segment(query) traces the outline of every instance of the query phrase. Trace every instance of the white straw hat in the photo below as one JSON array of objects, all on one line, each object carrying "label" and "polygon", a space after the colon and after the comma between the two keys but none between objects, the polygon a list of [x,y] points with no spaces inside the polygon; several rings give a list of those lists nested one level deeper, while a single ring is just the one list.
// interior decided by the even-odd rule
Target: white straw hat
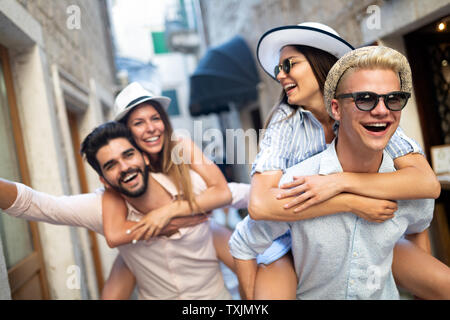
[{"label": "white straw hat", "polygon": [[170,98],[162,96],[155,96],[149,91],[145,89],[137,82],[132,82],[123,89],[117,96],[115,100],[115,108],[117,113],[114,120],[118,121],[122,120],[134,107],[144,102],[150,101],[154,101],[159,103],[166,111],[171,101]]},{"label": "white straw hat", "polygon": [[316,48],[327,52],[338,58],[342,57],[346,53],[354,49],[348,42],[341,38],[335,30],[323,24],[315,22],[307,22],[296,25],[289,25],[275,28],[268,31],[260,38],[257,48],[257,58],[264,71],[275,79],[274,68],[279,62],[279,57],[281,49],[287,45],[302,45]]}]

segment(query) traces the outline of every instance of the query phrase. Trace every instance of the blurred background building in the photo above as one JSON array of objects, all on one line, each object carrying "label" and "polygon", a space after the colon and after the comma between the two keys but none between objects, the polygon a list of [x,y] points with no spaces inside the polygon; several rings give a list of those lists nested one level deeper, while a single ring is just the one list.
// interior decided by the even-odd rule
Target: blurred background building
[{"label": "blurred background building", "polygon": [[[394,48],[408,57],[412,69],[414,89],[407,108],[403,109],[400,125],[407,135],[419,142],[425,152],[430,164],[438,161],[437,150],[445,163],[440,176],[442,188],[441,196],[436,202],[435,215],[430,233],[434,255],[450,266],[450,243],[449,226],[450,204],[450,164],[449,160],[450,128],[450,64],[450,0],[431,0],[427,1],[415,0],[337,0],[332,2],[321,0],[316,1],[282,0],[278,1],[262,0],[237,1],[199,0],[204,37],[208,46],[214,46],[225,42],[237,34],[244,37],[254,55],[260,37],[265,31],[278,26],[309,21],[321,22],[332,27],[345,39],[355,47],[367,45],[384,45]],[[262,71],[258,65],[261,82],[258,87],[259,97],[258,102],[242,109],[239,114],[243,129],[257,126],[255,119],[265,119],[280,96],[280,86]],[[258,117],[253,115],[259,111]]]},{"label": "blurred background building", "polygon": [[[56,195],[73,194],[90,191],[99,185],[97,177],[91,169],[87,170],[79,154],[80,141],[97,125],[110,118],[116,89],[116,73],[113,55],[108,8],[105,1],[47,1],[8,0],[0,2],[0,141],[2,151],[0,155],[0,177],[22,182],[38,190]],[[9,281],[0,283],[1,291],[15,299],[97,299],[104,277],[109,271],[110,264],[102,252],[102,242],[97,241],[97,236],[85,229],[56,226],[42,223],[31,223],[0,214],[0,232],[3,251],[0,260],[5,262],[0,279],[5,279],[6,271]],[[80,288],[77,282],[69,283],[68,279],[80,275]]]},{"label": "blurred background building", "polygon": [[[172,100],[169,112],[174,128],[181,133],[190,135],[192,140],[205,149],[215,145],[210,156],[221,168],[229,180],[249,182],[250,167],[257,147],[257,139],[251,133],[262,128],[265,119],[281,94],[278,84],[265,74],[256,62],[255,51],[260,36],[268,29],[282,25],[313,21],[328,24],[354,46],[381,44],[392,47],[407,55],[413,70],[414,91],[408,107],[403,111],[401,125],[406,133],[420,143],[431,164],[435,147],[450,144],[449,49],[450,0],[335,0],[331,6],[329,1],[281,0],[53,0],[46,1],[0,0],[0,147],[0,177],[22,182],[44,192],[59,195],[93,191],[100,186],[97,176],[81,159],[78,152],[80,142],[93,127],[112,118],[114,95],[129,82],[138,81],[154,93],[169,96]],[[117,252],[108,248],[103,238],[84,229],[27,222],[0,214],[0,299],[97,299]],[[431,231],[434,255],[450,265],[450,241],[448,221],[450,209],[448,185],[444,178],[441,197],[436,202],[435,217]],[[236,141],[234,136],[226,136],[226,129],[243,129],[238,133],[247,137],[245,144],[230,143]],[[69,285],[68,280],[79,271],[80,288]],[[231,145],[234,156],[227,160],[226,143]],[[245,161],[236,165],[238,153],[245,153]],[[222,138],[205,134],[209,131],[222,133]]]}]

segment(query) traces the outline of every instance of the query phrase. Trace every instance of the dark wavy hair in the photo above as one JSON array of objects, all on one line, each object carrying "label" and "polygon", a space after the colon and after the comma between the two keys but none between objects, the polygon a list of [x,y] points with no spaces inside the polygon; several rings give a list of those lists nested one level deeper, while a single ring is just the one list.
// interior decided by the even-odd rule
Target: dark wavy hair
[{"label": "dark wavy hair", "polygon": [[130,131],[127,126],[119,122],[114,121],[110,121],[96,127],[90,134],[88,134],[81,144],[80,153],[87,161],[94,170],[101,176],[103,175],[100,165],[96,157],[98,150],[104,146],[108,145],[109,141],[119,138],[124,138],[128,140],[136,149],[140,151],[133,138]]},{"label": "dark wavy hair", "polygon": [[[331,54],[323,50],[307,46],[299,45],[288,45],[295,48],[296,50],[304,55],[311,67],[314,75],[321,91],[322,95],[324,94],[324,86],[328,72],[338,59]],[[295,112],[299,107],[295,105],[290,105],[287,100],[286,92],[282,90],[279,102],[272,108],[266,121],[265,120],[264,129],[267,128],[274,114],[279,107],[281,103],[288,104],[292,108],[292,112],[285,120],[293,116]]]}]

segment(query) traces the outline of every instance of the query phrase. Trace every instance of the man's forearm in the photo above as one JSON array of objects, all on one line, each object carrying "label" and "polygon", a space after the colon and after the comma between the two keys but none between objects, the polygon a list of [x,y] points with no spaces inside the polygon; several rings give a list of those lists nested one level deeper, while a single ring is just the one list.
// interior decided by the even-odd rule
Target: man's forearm
[{"label": "man's forearm", "polygon": [[15,184],[9,181],[0,178],[0,209],[4,210],[8,208],[13,204],[17,197],[17,188]]},{"label": "man's forearm", "polygon": [[242,298],[246,300],[254,300],[254,293],[256,274],[257,268],[256,259],[248,260],[243,260],[235,258],[234,259],[237,274],[242,291],[244,296]]},{"label": "man's forearm", "polygon": [[103,234],[101,211],[101,196],[97,193],[91,193],[78,195],[64,196],[55,196],[34,190],[20,183],[14,183],[3,180],[0,183],[0,191],[1,207],[6,214],[19,218],[35,221],[44,222],[59,225],[66,225],[84,227],[99,233]]}]

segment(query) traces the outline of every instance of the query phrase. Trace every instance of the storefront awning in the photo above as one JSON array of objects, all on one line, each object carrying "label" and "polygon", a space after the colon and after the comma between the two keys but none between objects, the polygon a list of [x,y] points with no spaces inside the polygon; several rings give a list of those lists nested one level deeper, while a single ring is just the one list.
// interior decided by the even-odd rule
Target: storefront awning
[{"label": "storefront awning", "polygon": [[257,86],[259,82],[259,78],[254,59],[250,50],[243,38],[239,36],[236,36],[220,46],[210,49],[200,61],[194,73],[190,78],[190,112],[192,116],[197,116],[212,113],[216,113],[229,110],[228,105],[233,102],[238,109],[243,107],[249,102],[257,100],[258,95]]}]

